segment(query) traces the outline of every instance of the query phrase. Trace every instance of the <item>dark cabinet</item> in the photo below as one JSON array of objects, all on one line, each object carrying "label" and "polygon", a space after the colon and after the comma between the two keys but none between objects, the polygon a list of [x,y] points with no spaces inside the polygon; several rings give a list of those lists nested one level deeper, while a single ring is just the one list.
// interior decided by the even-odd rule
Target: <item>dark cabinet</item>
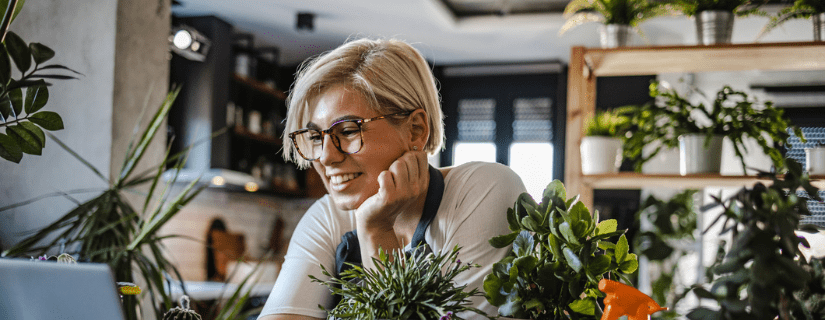
[{"label": "dark cabinet", "polygon": [[[177,55],[172,56],[171,63],[170,82],[181,86],[181,92],[170,114],[170,135],[174,137],[172,149],[181,150],[187,146],[195,145],[189,155],[186,168],[191,171],[220,172],[253,180],[259,188],[257,191],[289,196],[304,196],[317,197],[325,192],[316,173],[311,170],[299,171],[294,164],[284,162],[281,155],[283,124],[286,114],[286,94],[276,86],[277,68],[277,48],[254,48],[252,35],[235,33],[231,25],[215,17],[208,17],[173,18],[174,25],[185,25],[198,31],[211,41],[210,49],[204,61],[192,61]],[[244,189],[243,185],[228,183],[222,186],[231,189]],[[216,131],[221,133],[209,139]]]}]

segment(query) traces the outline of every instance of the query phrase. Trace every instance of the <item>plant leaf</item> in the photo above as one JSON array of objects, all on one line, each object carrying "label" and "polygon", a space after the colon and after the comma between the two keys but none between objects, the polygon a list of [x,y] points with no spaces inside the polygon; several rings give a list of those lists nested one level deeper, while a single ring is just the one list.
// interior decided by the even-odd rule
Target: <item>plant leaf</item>
[{"label": "plant leaf", "polygon": [[47,136],[56,142],[57,144],[71,155],[77,159],[93,172],[100,178],[105,182],[108,182],[108,179],[98,170],[90,163],[65,144],[59,139],[55,136],[50,133],[46,132]]},{"label": "plant leaf", "polygon": [[4,46],[0,46],[0,82],[4,87],[8,83],[11,78],[11,62],[9,61],[9,57],[7,51]]},{"label": "plant leaf", "polygon": [[9,31],[6,36],[5,40],[5,44],[9,54],[20,72],[23,73],[27,71],[31,66],[31,54],[28,47],[23,39],[13,32]]},{"label": "plant leaf", "polygon": [[29,48],[32,55],[36,64],[40,64],[44,62],[49,60],[54,57],[55,53],[52,49],[40,43],[30,43]]},{"label": "plant leaf", "polygon": [[21,88],[17,88],[9,91],[9,95],[8,96],[11,108],[14,110],[16,118],[20,116],[23,109],[23,93]]},{"label": "plant leaf", "polygon": [[[9,20],[9,24],[15,20],[17,16],[20,12],[25,2],[25,0],[19,0],[16,5],[10,21]],[[8,8],[9,0],[0,0],[0,8],[5,11]]]},{"label": "plant leaf", "polygon": [[503,248],[513,243],[513,242],[519,234],[520,233],[515,232],[508,234],[494,237],[489,240],[489,243],[495,248]]},{"label": "plant leaf", "polygon": [[24,128],[24,127],[18,125],[16,126],[11,126],[6,129],[8,129],[7,133],[17,142],[21,149],[23,153],[35,155],[41,155],[42,151],[42,146],[35,135]]},{"label": "plant leaf", "polygon": [[625,235],[623,233],[616,244],[615,253],[616,262],[621,265],[627,258],[628,256],[629,247],[628,242]]},{"label": "plant leaf", "polygon": [[57,113],[49,111],[42,111],[31,115],[28,118],[30,121],[38,125],[44,129],[51,131],[61,130],[64,129],[62,118]]},{"label": "plant leaf", "polygon": [[635,272],[638,267],[638,262],[636,259],[636,255],[631,253],[632,254],[628,254],[625,258],[626,260],[621,263],[619,268],[623,272],[627,274],[629,274]]},{"label": "plant leaf", "polygon": [[513,252],[519,257],[527,254],[532,251],[535,247],[533,236],[529,232],[525,230],[520,232],[513,243]]},{"label": "plant leaf", "polygon": [[45,135],[43,131],[38,127],[34,124],[30,122],[21,122],[18,124],[30,132],[37,138],[41,148],[45,147]]},{"label": "plant leaf", "polygon": [[149,145],[154,136],[160,128],[174,101],[180,91],[180,88],[176,88],[169,92],[161,106],[155,114],[149,125],[139,139],[135,149],[126,156],[126,160],[123,167],[122,167],[118,178],[115,184],[118,185],[128,177],[142,157],[146,149]]},{"label": "plant leaf", "polygon": [[26,96],[24,105],[26,114],[32,114],[38,111],[44,107],[47,102],[49,97],[49,93],[47,87],[44,85],[38,85],[27,88]]},{"label": "plant leaf", "polygon": [[569,266],[578,273],[579,272],[580,272],[582,268],[582,264],[580,260],[576,254],[569,248],[565,246],[562,250],[563,253],[568,265]]},{"label": "plant leaf", "polygon": [[591,298],[587,298],[585,299],[581,299],[574,301],[568,305],[572,311],[582,314],[593,316],[595,313],[595,299]]},{"label": "plant leaf", "polygon": [[0,133],[0,157],[13,162],[19,163],[22,158],[23,154],[20,146],[16,143],[14,139],[5,134]]},{"label": "plant leaf", "polygon": [[617,228],[618,224],[616,219],[607,219],[609,220],[604,220],[598,223],[595,234],[596,236],[613,232],[615,232]]}]

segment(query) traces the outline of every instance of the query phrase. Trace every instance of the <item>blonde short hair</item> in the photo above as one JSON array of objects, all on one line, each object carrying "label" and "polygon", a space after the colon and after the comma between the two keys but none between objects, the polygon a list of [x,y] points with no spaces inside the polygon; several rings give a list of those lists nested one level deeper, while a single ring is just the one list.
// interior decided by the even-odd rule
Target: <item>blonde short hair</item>
[{"label": "blonde short hair", "polygon": [[443,115],[435,79],[426,61],[419,51],[403,41],[393,39],[385,40],[359,39],[346,42],[338,48],[307,61],[300,67],[287,99],[288,108],[283,139],[284,150],[283,155],[285,160],[295,162],[302,168],[309,167],[310,162],[300,156],[289,138],[288,134],[302,128],[311,116],[318,98],[327,90],[339,84],[362,95],[372,109],[381,114],[387,114],[422,109],[426,112],[430,129],[430,136],[423,150],[431,154],[441,149],[444,137],[443,128]]}]

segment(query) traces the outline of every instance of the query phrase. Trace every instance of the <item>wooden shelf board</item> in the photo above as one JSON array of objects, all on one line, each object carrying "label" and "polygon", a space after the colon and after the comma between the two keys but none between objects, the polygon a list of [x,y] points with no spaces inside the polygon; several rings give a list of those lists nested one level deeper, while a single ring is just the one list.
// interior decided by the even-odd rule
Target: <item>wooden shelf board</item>
[{"label": "wooden shelf board", "polygon": [[671,46],[627,47],[611,49],[585,49],[584,59],[591,72],[597,76],[641,75],[681,72],[731,71],[746,70],[825,70],[825,42],[795,42],[791,43],[759,43],[699,46]]},{"label": "wooden shelf board", "polygon": [[268,86],[262,82],[255,79],[245,77],[237,74],[233,74],[233,79],[238,82],[246,85],[258,91],[272,96],[278,99],[282,100],[286,100],[287,97],[286,94],[278,90],[272,88]]},{"label": "wooden shelf board", "polygon": [[[693,174],[684,176],[676,174],[645,174],[629,172],[622,172],[613,174],[583,175],[581,180],[590,187],[596,189],[637,189],[647,187],[665,187],[678,189],[693,188],[702,188],[710,186],[721,187],[736,187],[751,186],[760,181],[764,183],[769,182],[769,179],[765,179],[754,176],[726,176],[718,174]],[[825,189],[825,176],[811,176],[812,184],[820,189]]]},{"label": "wooden shelf board", "polygon": [[248,129],[236,126],[233,131],[235,135],[244,137],[250,139],[273,145],[280,146],[282,143],[282,141],[271,136],[263,134],[258,134],[250,132]]}]

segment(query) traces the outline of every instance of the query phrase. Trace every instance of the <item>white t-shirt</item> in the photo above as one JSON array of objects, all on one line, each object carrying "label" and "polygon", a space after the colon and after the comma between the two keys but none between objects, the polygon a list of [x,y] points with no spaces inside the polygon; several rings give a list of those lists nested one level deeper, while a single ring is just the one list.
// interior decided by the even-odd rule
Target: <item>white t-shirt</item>
[{"label": "white t-shirt", "polygon": [[[507,248],[497,249],[491,246],[488,241],[492,237],[510,233],[506,217],[507,208],[512,207],[518,196],[526,190],[519,176],[508,167],[497,163],[470,162],[451,169],[444,179],[445,189],[437,214],[427,230],[425,239],[434,252],[447,252],[457,245],[461,247],[458,258],[464,262],[478,263],[482,268],[472,268],[458,275],[455,280],[459,285],[468,284],[467,290],[477,288],[483,292],[483,278],[491,272],[492,264],[501,260],[508,252]],[[260,316],[275,314],[295,314],[321,318],[326,318],[326,312],[318,307],[333,308],[332,295],[326,286],[312,282],[308,275],[312,275],[322,280],[329,280],[321,273],[320,264],[333,274],[335,269],[335,253],[342,236],[356,227],[354,210],[344,211],[338,209],[328,195],[316,201],[309,209],[298,224],[290,242],[281,271]],[[490,305],[483,296],[472,298],[473,305],[491,315],[497,314],[497,308]]]}]

